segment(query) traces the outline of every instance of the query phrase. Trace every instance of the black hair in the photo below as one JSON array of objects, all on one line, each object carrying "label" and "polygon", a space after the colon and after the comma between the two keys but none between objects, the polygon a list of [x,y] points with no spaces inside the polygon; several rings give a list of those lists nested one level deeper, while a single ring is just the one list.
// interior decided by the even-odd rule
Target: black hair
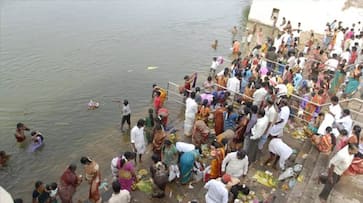
[{"label": "black hair", "polygon": [[344,114],[349,115],[350,115],[350,110],[348,109],[344,109],[343,112]]},{"label": "black hair", "polygon": [[214,140],[211,145],[215,147],[216,148],[220,148],[224,146],[220,143],[218,141]]},{"label": "black hair", "polygon": [[128,103],[129,103],[127,99],[125,99],[123,103],[124,105],[128,105]]},{"label": "black hair", "polygon": [[160,161],[161,161],[160,158],[160,156],[156,154],[153,154],[151,158],[154,163],[156,163]]},{"label": "black hair", "polygon": [[83,164],[88,164],[92,162],[92,160],[88,157],[81,157],[80,162]]},{"label": "black hair", "polygon": [[237,158],[241,160],[242,159],[244,159],[247,154],[246,151],[242,150],[238,150],[240,151],[237,151]]},{"label": "black hair", "polygon": [[118,194],[119,192],[120,194],[121,186],[118,180],[117,180],[112,182],[112,186],[114,193]]},{"label": "black hair", "polygon": [[39,181],[36,181],[35,185],[35,189],[38,189],[43,183],[44,182],[37,180]]},{"label": "black hair", "polygon": [[77,166],[76,165],[72,163],[72,165],[71,163],[68,167],[69,170],[74,171],[76,170]]},{"label": "black hair", "polygon": [[348,136],[348,131],[345,129],[343,129],[339,131],[342,136]]},{"label": "black hair", "polygon": [[259,115],[262,117],[266,116],[265,115],[265,110],[264,109],[260,109],[258,112],[258,116]]},{"label": "black hair", "polygon": [[193,99],[195,99],[196,93],[195,92],[191,92],[190,97]]},{"label": "black hair", "polygon": [[328,126],[328,128],[327,126],[325,130],[327,133],[331,133],[332,131],[332,127]]},{"label": "black hair", "polygon": [[256,105],[252,105],[251,110],[252,113],[255,114],[258,112],[258,106]]},{"label": "black hair", "polygon": [[120,168],[122,168],[126,162],[126,161],[134,159],[136,156],[137,155],[133,152],[128,151],[124,153],[124,157],[121,158],[120,163]]},{"label": "black hair", "polygon": [[23,123],[17,123],[16,127],[17,125],[17,128],[21,128],[25,126],[24,125]]},{"label": "black hair", "polygon": [[360,136],[361,128],[359,125],[354,125],[353,128],[353,132],[358,138]]},{"label": "black hair", "polygon": [[332,102],[339,102],[339,98],[336,96],[332,96],[331,99]]},{"label": "black hair", "polygon": [[145,124],[145,120],[143,119],[139,119],[137,123],[137,127],[139,127],[139,128],[144,126]]}]

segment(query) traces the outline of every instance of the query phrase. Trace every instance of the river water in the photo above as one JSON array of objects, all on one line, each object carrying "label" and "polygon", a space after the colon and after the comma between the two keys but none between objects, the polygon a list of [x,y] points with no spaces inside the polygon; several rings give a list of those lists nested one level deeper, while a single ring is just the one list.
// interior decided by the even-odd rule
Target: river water
[{"label": "river water", "polygon": [[[125,136],[119,132],[120,110],[118,104],[111,101],[127,98],[131,104],[133,121],[146,115],[146,110],[150,103],[151,85],[155,82],[165,87],[168,80],[181,82],[184,75],[194,70],[208,70],[213,56],[228,54],[231,41],[230,29],[235,25],[241,26],[243,8],[249,5],[248,0],[126,0],[89,1],[81,0],[42,0],[38,1],[2,0],[0,6],[0,149],[12,154],[8,167],[0,170],[0,185],[4,187],[16,197],[20,197],[29,202],[34,183],[38,179],[48,183],[58,180],[67,165],[72,162],[79,163],[80,156],[87,155],[95,158],[100,164],[104,176],[109,177],[109,165],[111,158],[128,147]],[[45,145],[39,152],[29,153],[26,148],[21,148],[16,144],[14,136],[16,122],[23,122],[33,129],[40,130],[45,137]],[[97,111],[87,111],[87,104],[90,99],[98,100],[102,105]],[[214,51],[210,45],[216,38],[219,42],[218,50]],[[87,196],[86,183],[81,188],[80,196]],[[158,66],[156,70],[147,70],[147,66]]]}]

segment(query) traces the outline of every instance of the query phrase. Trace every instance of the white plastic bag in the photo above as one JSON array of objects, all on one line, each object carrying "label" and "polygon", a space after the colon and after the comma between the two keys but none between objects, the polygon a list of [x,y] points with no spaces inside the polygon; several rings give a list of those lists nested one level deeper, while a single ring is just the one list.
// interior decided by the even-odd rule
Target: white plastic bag
[{"label": "white plastic bag", "polygon": [[169,168],[169,179],[168,177],[169,182],[173,181],[175,178],[179,178],[180,174],[180,172],[177,164],[173,164],[175,165],[170,165]]},{"label": "white plastic bag", "polygon": [[294,171],[292,167],[287,168],[281,175],[280,173],[280,176],[278,178],[279,181],[286,179],[295,175]]}]

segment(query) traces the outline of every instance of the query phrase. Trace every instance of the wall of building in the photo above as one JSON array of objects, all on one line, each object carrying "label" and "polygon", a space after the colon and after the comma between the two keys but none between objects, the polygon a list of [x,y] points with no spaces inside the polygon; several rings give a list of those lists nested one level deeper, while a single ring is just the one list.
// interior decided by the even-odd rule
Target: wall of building
[{"label": "wall of building", "polygon": [[331,22],[335,19],[342,21],[344,26],[349,26],[361,20],[363,24],[363,9],[355,7],[345,7],[346,0],[253,0],[249,16],[249,20],[256,21],[268,25],[273,25],[273,21],[271,18],[273,8],[279,9],[277,25],[279,25],[283,16],[284,18],[291,21],[293,28],[296,27],[298,22],[301,22],[303,30],[314,30],[315,32],[322,33],[324,32],[325,25],[327,22]]}]

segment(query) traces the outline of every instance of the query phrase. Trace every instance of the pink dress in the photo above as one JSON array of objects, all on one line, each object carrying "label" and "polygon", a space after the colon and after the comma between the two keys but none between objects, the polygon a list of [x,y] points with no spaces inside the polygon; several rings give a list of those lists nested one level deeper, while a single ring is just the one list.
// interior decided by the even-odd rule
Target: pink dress
[{"label": "pink dress", "polygon": [[131,186],[132,186],[134,182],[134,177],[133,179],[132,172],[136,169],[131,161],[128,161],[128,162],[124,164],[124,166],[120,169],[119,174],[119,182],[121,186],[121,189],[123,189],[127,190],[131,192]]}]

